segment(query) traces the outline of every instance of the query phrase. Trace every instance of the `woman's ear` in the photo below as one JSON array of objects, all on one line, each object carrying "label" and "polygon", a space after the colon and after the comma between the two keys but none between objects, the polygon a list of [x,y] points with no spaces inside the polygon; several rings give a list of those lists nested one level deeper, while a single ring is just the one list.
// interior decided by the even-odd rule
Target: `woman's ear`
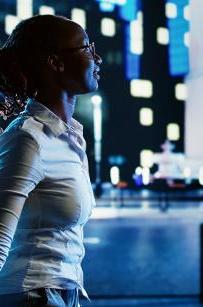
[{"label": "woman's ear", "polygon": [[50,69],[51,69],[56,72],[63,72],[64,70],[64,63],[60,60],[58,55],[50,55],[49,57],[48,55],[47,63]]}]

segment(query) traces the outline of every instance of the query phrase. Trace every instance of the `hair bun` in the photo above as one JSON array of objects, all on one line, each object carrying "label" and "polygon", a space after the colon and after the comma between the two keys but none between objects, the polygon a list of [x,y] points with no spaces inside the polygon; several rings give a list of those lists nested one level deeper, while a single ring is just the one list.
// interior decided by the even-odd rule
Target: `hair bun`
[{"label": "hair bun", "polygon": [[7,58],[8,54],[8,50],[7,50],[4,48],[0,48],[0,57],[1,67],[3,65],[4,66],[8,63],[8,59]]},{"label": "hair bun", "polygon": [[7,53],[7,52],[6,48],[0,48],[0,55]]},{"label": "hair bun", "polygon": [[0,48],[0,56],[10,57],[8,58],[13,60],[16,59],[15,53],[13,49],[11,48]]}]

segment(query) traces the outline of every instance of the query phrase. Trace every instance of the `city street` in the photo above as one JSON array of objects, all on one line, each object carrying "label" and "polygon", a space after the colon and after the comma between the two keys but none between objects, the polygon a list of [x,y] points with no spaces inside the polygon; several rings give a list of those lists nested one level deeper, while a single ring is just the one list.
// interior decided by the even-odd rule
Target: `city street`
[{"label": "city street", "polygon": [[[191,206],[185,209],[177,208],[178,204],[165,213],[161,212],[157,208],[153,209],[120,208],[105,208],[97,207],[94,211],[93,217],[85,227],[85,235],[86,255],[83,265],[85,276],[85,285],[92,301],[92,306],[179,306],[199,306],[199,302],[198,298],[200,291],[200,225],[203,219],[203,211],[201,207],[193,209]],[[88,306],[84,302],[81,306]]]}]

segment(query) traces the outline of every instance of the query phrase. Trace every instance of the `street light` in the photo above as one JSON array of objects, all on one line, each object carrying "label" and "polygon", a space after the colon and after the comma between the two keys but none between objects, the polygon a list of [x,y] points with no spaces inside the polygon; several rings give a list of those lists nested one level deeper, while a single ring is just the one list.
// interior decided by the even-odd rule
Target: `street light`
[{"label": "street light", "polygon": [[95,95],[91,97],[91,99],[93,107],[93,115],[94,135],[94,142],[95,162],[95,172],[96,170],[95,179],[95,192],[96,196],[100,196],[102,192],[101,183],[101,151],[102,131],[102,97],[99,95]]}]

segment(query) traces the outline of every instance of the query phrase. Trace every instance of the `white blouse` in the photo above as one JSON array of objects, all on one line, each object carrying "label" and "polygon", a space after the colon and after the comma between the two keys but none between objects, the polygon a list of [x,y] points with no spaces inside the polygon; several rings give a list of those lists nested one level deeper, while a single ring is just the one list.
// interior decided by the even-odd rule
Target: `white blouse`
[{"label": "white blouse", "polygon": [[85,253],[83,243],[83,227],[90,216],[95,202],[89,177],[87,157],[85,152],[86,144],[83,135],[83,128],[81,124],[72,118],[69,126],[41,103],[30,99],[25,109],[7,128],[0,136],[0,276],[0,294],[20,292],[36,288],[45,287],[63,289],[79,287],[84,296],[88,297],[83,285],[83,275],[81,263]]}]

